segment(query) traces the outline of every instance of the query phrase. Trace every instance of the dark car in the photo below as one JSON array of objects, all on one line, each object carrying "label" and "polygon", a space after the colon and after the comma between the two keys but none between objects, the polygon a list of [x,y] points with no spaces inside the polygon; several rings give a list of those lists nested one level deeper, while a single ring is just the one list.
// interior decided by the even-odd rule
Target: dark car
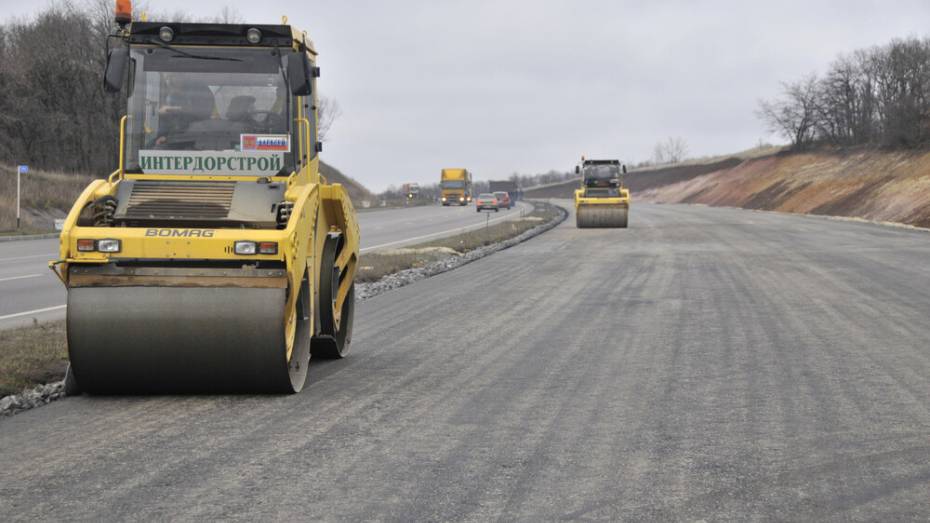
[{"label": "dark car", "polygon": [[503,191],[499,192],[494,192],[493,195],[497,198],[498,208],[509,209],[514,205],[508,193]]},{"label": "dark car", "polygon": [[494,194],[488,193],[482,193],[475,199],[476,211],[479,212],[483,210],[494,210],[496,213],[499,209],[499,203],[498,199]]}]

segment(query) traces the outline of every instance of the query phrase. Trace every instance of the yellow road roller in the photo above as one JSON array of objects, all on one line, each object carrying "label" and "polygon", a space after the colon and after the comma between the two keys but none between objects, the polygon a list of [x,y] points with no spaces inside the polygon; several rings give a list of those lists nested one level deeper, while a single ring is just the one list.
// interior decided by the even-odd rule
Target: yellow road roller
[{"label": "yellow road roller", "polygon": [[86,187],[66,218],[60,239],[60,258],[49,264],[67,288],[68,393],[294,393],[305,385],[310,357],[341,358],[350,347],[354,309],[354,279],[359,251],[359,232],[354,208],[344,188],[320,176],[316,50],[304,32],[282,25],[216,24],[133,21],[128,1],[118,0],[115,33],[109,38],[104,88],[124,94],[128,108],[120,123],[118,170]]},{"label": "yellow road roller", "polygon": [[626,228],[628,224],[630,201],[630,191],[623,186],[623,176],[626,172],[626,167],[618,160],[591,160],[583,158],[581,163],[576,166],[575,173],[581,175],[581,187],[574,192],[574,199],[577,228],[606,227],[604,228]]}]

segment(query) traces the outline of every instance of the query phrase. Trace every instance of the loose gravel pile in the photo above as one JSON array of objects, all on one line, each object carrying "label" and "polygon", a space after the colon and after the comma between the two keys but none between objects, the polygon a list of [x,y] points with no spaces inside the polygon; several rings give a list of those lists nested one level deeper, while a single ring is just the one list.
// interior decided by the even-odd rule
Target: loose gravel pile
[{"label": "loose gravel pile", "polygon": [[64,380],[52,383],[38,386],[16,395],[10,395],[0,399],[0,417],[4,416],[8,416],[43,405],[64,397]]},{"label": "loose gravel pile", "polygon": [[[408,285],[415,282],[462,266],[501,250],[514,246],[553,228],[566,219],[568,213],[558,206],[559,213],[557,217],[546,223],[537,226],[513,238],[491,245],[478,248],[461,255],[457,254],[428,264],[424,267],[408,269],[392,274],[386,275],[376,282],[356,284],[356,301],[360,302],[394,289]],[[64,381],[38,386],[18,394],[0,398],[0,417],[8,416],[43,405],[64,397]]]}]

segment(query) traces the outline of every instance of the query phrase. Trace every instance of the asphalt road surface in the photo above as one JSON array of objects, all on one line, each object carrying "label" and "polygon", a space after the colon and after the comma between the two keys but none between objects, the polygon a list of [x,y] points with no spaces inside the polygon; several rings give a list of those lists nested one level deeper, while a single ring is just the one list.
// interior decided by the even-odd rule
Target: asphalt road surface
[{"label": "asphalt road surface", "polygon": [[358,306],[353,351],[346,360],[311,364],[311,385],[297,396],[231,397],[71,398],[0,421],[0,515],[5,519],[151,520],[155,519],[322,520],[771,520],[927,520],[930,505],[930,233],[867,224],[716,208],[634,204],[629,230],[577,230],[572,221],[533,240],[445,274],[379,296]]},{"label": "asphalt road surface", "polygon": [[[56,259],[58,254],[58,238],[38,240],[0,242],[0,329],[29,324],[36,318],[44,321],[65,318],[66,291],[61,283],[47,267],[48,261]],[[442,207],[437,205],[400,209],[367,211],[358,214],[362,237],[361,247],[363,252],[376,249],[397,247],[430,239],[439,236],[455,234],[466,228],[480,227],[486,223],[488,213],[476,213],[474,206],[454,207]],[[521,212],[531,210],[531,205],[521,202],[509,211],[490,212],[491,221],[518,218]]]}]

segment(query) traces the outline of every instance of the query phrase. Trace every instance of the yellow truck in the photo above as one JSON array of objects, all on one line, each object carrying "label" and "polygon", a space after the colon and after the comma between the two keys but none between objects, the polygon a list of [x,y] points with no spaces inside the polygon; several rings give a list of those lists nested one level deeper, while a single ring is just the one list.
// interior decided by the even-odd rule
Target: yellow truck
[{"label": "yellow truck", "polygon": [[470,204],[473,198],[472,187],[472,175],[467,169],[461,168],[445,168],[441,170],[440,193],[440,198],[443,206],[454,205],[464,206]]},{"label": "yellow truck", "polygon": [[111,36],[103,85],[111,92],[126,91],[128,113],[121,119],[119,167],[107,178],[94,181],[81,194],[65,220],[60,239],[60,257],[49,264],[67,288],[68,392],[113,393],[219,392],[293,393],[304,387],[310,357],[345,357],[350,345],[354,310],[354,280],[359,250],[359,231],[352,203],[342,185],[329,183],[319,172],[317,53],[306,33],[286,25],[214,24],[133,21],[129,1],[117,0],[117,28]]},{"label": "yellow truck", "polygon": [[582,157],[581,163],[576,165],[575,172],[581,175],[581,187],[574,192],[574,199],[577,228],[606,227],[627,228],[630,203],[630,191],[623,186],[623,175],[627,172],[626,167],[618,160],[589,160]]}]

